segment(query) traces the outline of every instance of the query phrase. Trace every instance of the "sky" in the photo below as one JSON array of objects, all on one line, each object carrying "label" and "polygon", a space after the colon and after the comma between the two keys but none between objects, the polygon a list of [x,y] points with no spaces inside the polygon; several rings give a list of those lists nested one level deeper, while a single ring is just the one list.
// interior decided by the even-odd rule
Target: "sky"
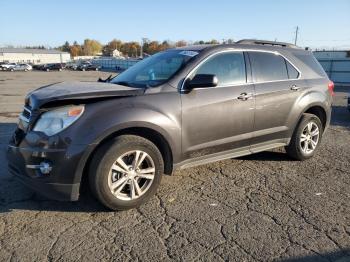
[{"label": "sky", "polygon": [[104,44],[115,38],[124,41],[140,41],[144,37],[157,41],[169,40],[173,41],[182,40],[190,41],[215,39],[219,40],[231,38],[236,41],[244,38],[248,38],[294,42],[295,30],[299,26],[298,45],[305,47],[318,48],[333,48],[337,49],[350,48],[350,0],[248,0],[155,0],[150,1],[142,0],[125,1],[91,0],[0,0],[0,46],[11,45],[15,46],[42,45],[53,47],[61,45],[67,40],[71,43],[76,40],[81,44],[85,38],[95,39]]}]

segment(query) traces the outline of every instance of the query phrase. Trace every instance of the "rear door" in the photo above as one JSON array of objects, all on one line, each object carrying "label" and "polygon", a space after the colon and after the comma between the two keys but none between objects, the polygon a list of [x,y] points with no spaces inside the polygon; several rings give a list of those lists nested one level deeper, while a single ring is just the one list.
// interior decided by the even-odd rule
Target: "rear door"
[{"label": "rear door", "polygon": [[254,111],[254,86],[251,84],[247,84],[245,60],[243,52],[228,51],[213,55],[206,60],[191,74],[190,78],[197,74],[213,74],[217,76],[219,82],[217,87],[200,88],[194,89],[189,93],[181,95],[182,105],[182,147],[185,158],[193,158],[224,151],[247,148],[245,149],[249,150],[250,140],[252,136]]},{"label": "rear door", "polygon": [[254,132],[252,142],[252,148],[266,144],[277,143],[283,143],[290,135],[290,129],[289,116],[292,112],[293,107],[305,85],[304,80],[300,80],[300,72],[286,59],[278,53],[270,52],[249,52],[249,55],[255,87],[255,100],[256,104],[254,122]]}]

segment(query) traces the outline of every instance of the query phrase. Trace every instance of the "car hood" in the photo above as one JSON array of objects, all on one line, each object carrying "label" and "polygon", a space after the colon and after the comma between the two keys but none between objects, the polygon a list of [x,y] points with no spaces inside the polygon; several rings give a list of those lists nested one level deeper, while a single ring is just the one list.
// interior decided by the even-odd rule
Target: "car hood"
[{"label": "car hood", "polygon": [[135,96],[144,94],[145,90],[141,88],[135,88],[118,85],[109,83],[97,82],[62,82],[42,87],[31,92],[27,95],[26,100],[26,104],[28,104],[33,108],[38,108],[46,104],[54,101],[71,100],[80,100],[97,99],[111,97],[116,97]]}]

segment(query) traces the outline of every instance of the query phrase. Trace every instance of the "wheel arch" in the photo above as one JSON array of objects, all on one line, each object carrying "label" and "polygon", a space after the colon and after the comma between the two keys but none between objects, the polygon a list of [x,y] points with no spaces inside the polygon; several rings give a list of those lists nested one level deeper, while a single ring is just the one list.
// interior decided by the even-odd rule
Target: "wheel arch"
[{"label": "wheel arch", "polygon": [[84,154],[78,165],[76,173],[76,180],[82,184],[84,183],[88,176],[85,174],[88,172],[91,161],[94,155],[100,147],[107,143],[113,139],[121,135],[136,135],[147,139],[154,143],[160,151],[162,155],[164,163],[164,174],[171,175],[173,170],[173,149],[166,136],[154,128],[142,126],[134,126],[132,127],[127,127],[118,129],[113,131],[106,134],[101,138],[86,152]]},{"label": "wheel arch", "polygon": [[[313,105],[304,110],[303,114],[306,113],[312,114],[318,117],[320,120],[322,124],[323,129],[324,131],[327,125],[327,113],[323,106],[319,105]],[[302,116],[300,116],[299,121],[301,117]]]}]

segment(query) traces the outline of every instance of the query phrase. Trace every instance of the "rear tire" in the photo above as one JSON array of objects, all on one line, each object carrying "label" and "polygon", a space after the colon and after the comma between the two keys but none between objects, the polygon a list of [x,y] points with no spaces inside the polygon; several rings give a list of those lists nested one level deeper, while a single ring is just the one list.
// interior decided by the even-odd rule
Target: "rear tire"
[{"label": "rear tire", "polygon": [[294,131],[294,132],[289,145],[285,147],[288,155],[294,159],[302,161],[313,157],[321,142],[323,132],[323,128],[322,124],[320,120],[316,115],[310,114],[305,113],[300,120],[298,125]]},{"label": "rear tire", "polygon": [[[91,190],[97,199],[105,206],[112,210],[125,210],[137,207],[146,202],[149,198],[155,194],[160,183],[164,169],[164,165],[162,156],[159,150],[153,143],[146,139],[135,135],[123,135],[116,138],[109,143],[104,144],[96,153],[93,157],[89,172],[89,181]],[[141,161],[134,161],[138,159]]]}]

